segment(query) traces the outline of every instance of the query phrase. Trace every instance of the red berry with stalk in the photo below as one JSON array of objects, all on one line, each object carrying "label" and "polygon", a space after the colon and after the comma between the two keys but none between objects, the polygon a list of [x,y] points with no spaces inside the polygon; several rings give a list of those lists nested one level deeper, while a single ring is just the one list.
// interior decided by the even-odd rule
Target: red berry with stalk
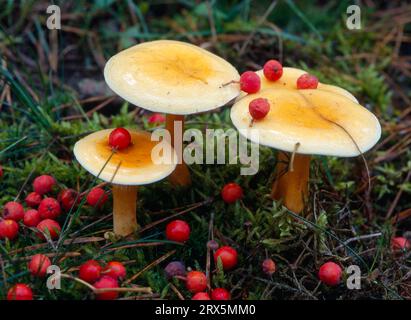
[{"label": "red berry with stalk", "polygon": [[232,182],[233,183],[229,183],[224,186],[221,192],[221,195],[223,199],[226,203],[230,204],[235,202],[243,197],[243,190],[240,185],[237,184]]},{"label": "red berry with stalk", "polygon": [[106,266],[103,268],[101,273],[105,275],[109,276],[115,279],[124,279],[126,276],[126,269],[124,265],[120,262],[116,261],[109,261]]},{"label": "red berry with stalk", "polygon": [[217,289],[213,289],[211,293],[211,299],[214,300],[229,300],[231,299],[231,295],[229,291],[223,288],[215,288]]},{"label": "red berry with stalk", "polygon": [[217,266],[219,260],[221,260],[222,265],[224,270],[230,270],[234,268],[237,265],[238,261],[238,256],[237,251],[233,248],[229,246],[223,246],[218,249],[214,254],[214,260]]},{"label": "red berry with stalk", "polygon": [[273,59],[266,62],[263,68],[263,72],[266,79],[270,81],[276,81],[281,78],[281,77],[283,73],[283,69],[282,64],[278,61]]},{"label": "red berry with stalk", "polygon": [[116,128],[110,133],[109,138],[109,144],[112,148],[116,148],[117,150],[121,150],[126,148],[130,145],[131,141],[131,136],[129,132],[129,131],[124,128]]},{"label": "red berry with stalk", "polygon": [[107,200],[108,200],[108,196],[107,195],[103,189],[98,187],[95,187],[89,192],[86,198],[87,203],[91,206],[96,207],[102,207]]},{"label": "red berry with stalk", "polygon": [[264,260],[262,264],[262,269],[264,273],[270,276],[275,273],[276,269],[276,265],[274,261],[271,259],[268,258]]},{"label": "red berry with stalk", "polygon": [[318,275],[320,280],[327,285],[332,286],[336,286],[340,283],[342,274],[342,270],[340,266],[333,262],[327,262],[320,267]]},{"label": "red berry with stalk", "polygon": [[197,271],[192,271],[188,273],[187,272],[186,281],[186,286],[187,290],[193,293],[201,292],[207,289],[207,280],[206,276],[203,272]]},{"label": "red berry with stalk", "polygon": [[404,252],[410,249],[411,247],[409,240],[404,237],[395,237],[391,239],[391,247],[392,251],[397,252],[395,253]]},{"label": "red berry with stalk", "polygon": [[32,208],[37,208],[42,200],[42,196],[39,194],[35,192],[31,192],[33,193],[28,194],[26,198],[25,197],[25,201],[27,205],[28,206]]},{"label": "red berry with stalk", "polygon": [[19,221],[23,219],[24,215],[24,210],[23,206],[20,203],[13,201],[6,203],[3,210],[3,217],[6,219],[10,219],[15,221]]},{"label": "red berry with stalk", "polygon": [[48,238],[55,239],[59,236],[59,235],[61,231],[61,227],[60,227],[59,223],[54,220],[50,219],[45,219],[40,222],[37,226],[37,228],[40,232],[37,233],[38,237],[42,239],[45,239],[45,234]]},{"label": "red berry with stalk", "polygon": [[41,201],[41,202],[38,208],[38,211],[42,219],[54,219],[61,215],[61,208],[59,203],[56,199],[52,198],[46,198]]},{"label": "red berry with stalk", "polygon": [[259,91],[261,86],[261,82],[260,78],[255,72],[251,71],[247,71],[240,75],[240,89],[245,92],[251,94],[251,93],[255,93]]},{"label": "red berry with stalk", "polygon": [[35,227],[41,222],[41,218],[39,213],[38,211],[34,209],[29,209],[31,210],[27,210],[24,215],[23,222],[27,227]]},{"label": "red berry with stalk", "polygon": [[[99,289],[118,288],[118,284],[117,280],[108,276],[102,276],[101,279],[96,282],[95,282],[93,286],[97,289]],[[100,293],[96,293],[96,296],[97,300],[113,300],[117,298],[118,296],[118,292],[116,291],[105,291]]]},{"label": "red berry with stalk", "polygon": [[19,227],[17,222],[13,220],[10,219],[0,220],[0,239],[6,239],[13,240],[18,234]]},{"label": "red berry with stalk", "polygon": [[44,277],[47,273],[47,268],[51,265],[51,261],[50,260],[46,255],[42,254],[35,254],[31,259],[28,265],[28,268],[30,272],[33,276],[40,277]]},{"label": "red berry with stalk", "polygon": [[171,241],[180,242],[184,242],[188,240],[190,236],[190,228],[186,221],[180,220],[175,220],[166,225],[166,238]]},{"label": "red berry with stalk", "polygon": [[194,295],[193,296],[191,300],[211,300],[211,299],[208,293],[206,292],[198,292]]},{"label": "red berry with stalk", "polygon": [[79,278],[89,283],[93,283],[99,279],[101,274],[102,268],[98,262],[94,260],[88,260],[80,266],[79,271]]},{"label": "red berry with stalk", "polygon": [[19,283],[10,288],[7,294],[7,299],[8,301],[17,300],[33,300],[33,293],[31,289],[28,285],[21,283]]},{"label": "red berry with stalk", "polygon": [[262,119],[269,113],[270,109],[270,104],[268,100],[264,98],[257,98],[252,100],[249,104],[249,112],[253,120],[258,120]]},{"label": "red berry with stalk", "polygon": [[314,75],[308,74],[302,74],[297,80],[297,89],[316,89],[318,86],[319,81],[318,80]]},{"label": "red berry with stalk", "polygon": [[65,211],[69,211],[73,208],[79,203],[80,199],[78,192],[72,189],[65,189],[60,192],[57,198],[61,205],[61,206]]},{"label": "red berry with stalk", "polygon": [[56,183],[55,179],[52,176],[48,175],[42,175],[34,179],[33,184],[33,188],[35,192],[41,195],[51,192]]},{"label": "red berry with stalk", "polygon": [[156,113],[152,115],[148,118],[148,123],[152,124],[161,123],[165,122],[166,120],[165,116],[161,114],[157,113]]}]

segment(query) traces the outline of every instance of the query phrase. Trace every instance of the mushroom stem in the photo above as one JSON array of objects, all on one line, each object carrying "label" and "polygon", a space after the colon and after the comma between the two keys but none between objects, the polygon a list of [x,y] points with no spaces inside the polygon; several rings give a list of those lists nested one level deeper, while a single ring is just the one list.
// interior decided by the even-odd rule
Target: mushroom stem
[{"label": "mushroom stem", "polygon": [[[178,159],[178,163],[173,173],[169,176],[169,180],[173,185],[182,186],[186,186],[191,185],[191,176],[187,166],[183,160],[183,138],[182,134],[184,129],[184,115],[178,115],[166,114],[166,128],[169,132],[171,137],[171,144],[175,150],[177,154]],[[179,137],[177,136],[180,141],[175,141],[175,137],[178,133],[179,126],[178,121],[180,121],[181,125],[181,136]]]},{"label": "mushroom stem", "polygon": [[133,186],[113,185],[112,189],[113,197],[113,216],[114,234],[124,237],[129,235],[135,232],[138,228],[137,220],[136,216],[137,200],[137,186]]},{"label": "mushroom stem", "polygon": [[276,170],[276,178],[272,187],[272,198],[276,200],[283,200],[283,204],[291,211],[297,213],[301,213],[304,207],[304,203],[308,195],[308,187],[310,164],[310,155],[295,154],[293,159],[292,170],[290,170],[289,161],[290,157],[284,152],[279,152],[277,160],[278,160]]}]

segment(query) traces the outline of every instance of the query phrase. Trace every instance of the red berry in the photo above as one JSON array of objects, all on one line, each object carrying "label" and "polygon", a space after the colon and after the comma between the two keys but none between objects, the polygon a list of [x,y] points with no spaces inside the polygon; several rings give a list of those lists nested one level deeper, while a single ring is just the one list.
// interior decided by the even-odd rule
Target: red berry
[{"label": "red berry", "polygon": [[255,93],[259,91],[261,85],[261,81],[259,77],[255,72],[251,71],[245,71],[240,77],[240,89],[245,92],[250,93]]},{"label": "red berry", "polygon": [[231,295],[229,291],[223,288],[217,288],[213,290],[212,289],[211,295],[211,299],[214,300],[229,300],[231,299]]},{"label": "red berry", "polygon": [[395,252],[401,252],[406,251],[411,248],[411,245],[407,238],[401,237],[395,237],[391,239],[391,249]]},{"label": "red berry", "polygon": [[26,226],[31,227],[35,227],[40,223],[41,219],[40,215],[38,211],[34,209],[31,209],[25,212],[23,221]]},{"label": "red berry", "polygon": [[283,73],[283,68],[281,63],[276,60],[268,60],[265,64],[263,68],[263,73],[267,80],[274,81],[280,79]]},{"label": "red berry", "polygon": [[6,238],[10,240],[12,240],[16,237],[18,233],[19,227],[16,221],[9,219],[5,219],[7,220],[1,220],[0,223],[0,239],[4,239]]},{"label": "red berry", "polygon": [[28,194],[26,198],[25,197],[25,201],[27,205],[28,206],[32,208],[37,208],[39,205],[42,199],[42,196],[39,194],[35,192],[31,192],[33,193]]},{"label": "red berry", "polygon": [[238,184],[234,183],[227,183],[223,188],[221,192],[221,195],[224,201],[225,202],[230,204],[235,202],[243,197],[243,189]]},{"label": "red berry", "polygon": [[185,221],[181,220],[175,220],[166,225],[166,238],[171,241],[182,242],[184,242],[188,240],[190,236],[190,228],[189,226]]},{"label": "red berry", "polygon": [[79,203],[80,199],[78,192],[72,189],[65,189],[60,192],[58,196],[58,200],[65,211],[69,211],[73,208]]},{"label": "red berry", "polygon": [[33,184],[33,188],[35,192],[41,195],[51,192],[53,187],[56,183],[55,179],[49,175],[42,175],[34,179]]},{"label": "red berry", "polygon": [[207,287],[207,280],[206,276],[203,272],[197,271],[192,271],[188,273],[187,272],[186,281],[186,287],[190,292],[195,293],[204,291]]},{"label": "red berry", "polygon": [[46,219],[42,221],[37,225],[37,229],[42,232],[39,232],[38,235],[41,239],[45,239],[44,234],[48,236],[52,239],[53,239],[57,238],[61,231],[61,227],[60,227],[59,223],[51,219]]},{"label": "red berry", "polygon": [[262,264],[262,268],[263,272],[270,276],[275,273],[276,269],[276,265],[274,261],[271,259],[265,259]]},{"label": "red berry", "polygon": [[211,300],[211,299],[208,293],[204,292],[198,292],[194,295],[193,296],[191,300]]},{"label": "red berry", "polygon": [[102,272],[103,274],[111,277],[115,279],[124,279],[126,276],[126,269],[124,265],[120,262],[115,261],[111,261],[107,263],[107,265],[103,268]]},{"label": "red berry", "polygon": [[[114,288],[118,288],[118,284],[117,280],[112,278],[108,276],[103,276],[102,278],[95,283],[94,282],[94,287],[98,289]],[[96,294],[96,298],[99,300],[113,300],[117,298],[118,296],[118,292],[116,291],[104,291],[106,292],[98,293]]]},{"label": "red berry", "polygon": [[263,118],[267,115],[270,110],[270,104],[268,100],[264,98],[256,98],[249,103],[249,110],[250,114],[254,120],[258,120]]},{"label": "red berry", "polygon": [[38,208],[38,211],[42,219],[54,219],[58,217],[61,213],[61,208],[59,203],[56,199],[52,198],[46,198],[41,201],[41,202]]},{"label": "red berry", "polygon": [[154,124],[157,123],[161,123],[165,122],[166,119],[162,114],[156,113],[152,115],[148,118],[148,123]]},{"label": "red berry", "polygon": [[221,259],[222,265],[224,270],[229,270],[233,268],[237,265],[238,260],[238,256],[237,251],[233,248],[229,246],[223,246],[216,251],[214,255],[214,259],[216,264],[217,264],[219,259]]},{"label": "red berry", "polygon": [[79,271],[79,278],[87,282],[92,283],[98,280],[100,277],[102,269],[100,265],[97,261],[93,260],[88,260],[80,266]]},{"label": "red berry", "polygon": [[11,301],[12,300],[33,300],[33,293],[29,286],[26,286],[28,285],[21,283],[16,284],[16,285],[9,289],[7,296],[7,300]]},{"label": "red berry", "polygon": [[333,262],[327,262],[320,267],[318,275],[320,280],[327,285],[331,286],[335,286],[339,284],[341,280],[342,270],[340,266]]},{"label": "red berry", "polygon": [[127,148],[130,145],[131,141],[131,136],[128,130],[127,130],[123,128],[115,128],[110,134],[109,139],[109,143],[112,148],[116,148],[119,150]]},{"label": "red berry", "polygon": [[108,200],[108,196],[107,195],[103,189],[98,187],[95,187],[89,192],[86,199],[88,204],[91,206],[96,207],[94,206],[102,207],[107,200]]},{"label": "red berry", "polygon": [[23,206],[20,203],[12,201],[7,203],[6,203],[3,210],[3,215],[5,219],[9,219],[17,221],[22,220],[24,216],[24,210]]},{"label": "red berry", "polygon": [[31,259],[28,265],[28,268],[30,272],[33,276],[41,277],[45,276],[47,272],[47,268],[51,265],[51,263],[50,259],[46,256],[42,254],[35,254]]},{"label": "red berry", "polygon": [[297,89],[316,89],[318,85],[319,82],[317,78],[313,75],[307,74],[302,74],[297,80]]},{"label": "red berry", "polygon": [[0,178],[4,177],[3,176],[3,169],[1,165],[0,167]]}]

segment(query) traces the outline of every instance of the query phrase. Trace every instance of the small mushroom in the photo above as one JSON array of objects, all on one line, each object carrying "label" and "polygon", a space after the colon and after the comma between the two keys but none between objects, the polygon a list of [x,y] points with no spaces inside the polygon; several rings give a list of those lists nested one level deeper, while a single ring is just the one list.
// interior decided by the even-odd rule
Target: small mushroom
[{"label": "small mushroom", "polygon": [[182,186],[191,184],[191,178],[187,166],[183,163],[182,138],[175,144],[174,138],[177,133],[175,122],[179,121],[183,128],[185,115],[193,114],[212,110],[224,105],[239,95],[240,91],[238,84],[228,85],[222,85],[240,78],[237,70],[225,60],[197,46],[182,42],[167,40],[157,40],[136,45],[116,54],[107,62],[104,72],[106,82],[112,90],[124,99],[142,108],[155,112],[166,113],[166,127],[171,136],[171,144],[176,150],[179,162],[175,171],[169,178],[173,184]]},{"label": "small mushroom", "polygon": [[[320,89],[308,89],[302,90],[278,88],[264,89],[258,93],[246,96],[234,104],[231,110],[231,118],[234,125],[245,137],[254,142],[281,150],[278,156],[277,172],[272,191],[272,197],[277,200],[282,199],[285,206],[293,212],[299,213],[303,210],[308,191],[309,172],[311,155],[325,155],[341,157],[352,157],[360,155],[374,146],[381,136],[381,127],[376,117],[369,111],[345,95],[328,90]],[[248,105],[255,98],[267,98],[271,106],[270,110],[266,117],[260,120],[254,121],[252,128],[248,127],[251,120]],[[256,135],[251,134],[252,130],[258,130]]]},{"label": "small mushroom", "polygon": [[170,162],[164,161],[161,163],[160,155],[152,151],[158,142],[152,142],[150,133],[139,131],[129,130],[131,137],[131,143],[127,148],[119,150],[113,150],[109,144],[109,136],[112,130],[112,128],[95,132],[78,141],[74,147],[74,155],[82,167],[93,175],[107,182],[112,182],[113,202],[113,215],[114,233],[123,237],[131,234],[136,231],[138,227],[136,215],[137,199],[137,186],[153,183],[166,177],[174,171],[175,167],[173,160],[175,155],[174,151],[168,142],[162,141],[162,151],[170,155]]}]

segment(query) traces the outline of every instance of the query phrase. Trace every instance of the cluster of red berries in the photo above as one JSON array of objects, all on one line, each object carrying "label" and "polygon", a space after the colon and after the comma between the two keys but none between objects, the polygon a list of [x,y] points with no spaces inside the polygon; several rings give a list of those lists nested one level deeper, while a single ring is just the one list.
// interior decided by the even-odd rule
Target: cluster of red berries
[{"label": "cluster of red berries", "polygon": [[[12,240],[16,238],[18,234],[20,220],[27,227],[36,228],[38,237],[45,240],[45,235],[52,239],[56,239],[61,231],[60,225],[56,220],[64,211],[68,212],[80,202],[80,195],[74,189],[64,189],[58,194],[57,199],[51,196],[57,184],[56,180],[50,175],[42,175],[35,178],[32,185],[34,190],[26,196],[25,203],[28,208],[26,211],[22,204],[16,201],[10,201],[4,205],[2,218],[0,222],[0,239],[7,239]],[[103,189],[96,187],[89,192],[86,199],[88,204],[92,206],[101,206],[107,201],[108,197]]]},{"label": "cluster of red berries", "polygon": [[[125,279],[126,275],[126,269],[124,265],[120,262],[116,261],[111,261],[107,263],[103,268],[98,261],[94,260],[88,260],[80,266],[79,271],[79,278],[93,285],[97,289],[114,289],[119,287],[119,280]],[[104,291],[102,292],[96,293],[96,298],[99,300],[115,300],[118,296],[118,291]]]}]

